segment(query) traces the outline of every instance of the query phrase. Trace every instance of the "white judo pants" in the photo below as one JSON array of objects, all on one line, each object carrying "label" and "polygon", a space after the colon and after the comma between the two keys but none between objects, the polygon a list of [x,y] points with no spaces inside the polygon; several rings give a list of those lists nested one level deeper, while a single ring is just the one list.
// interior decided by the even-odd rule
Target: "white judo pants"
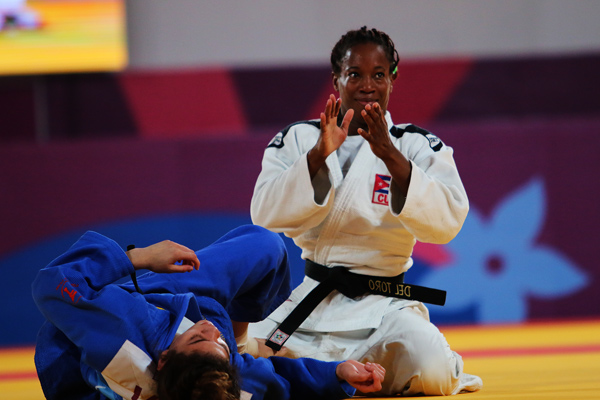
[{"label": "white judo pants", "polygon": [[[405,396],[426,395],[453,395],[467,388],[465,382],[461,383],[463,364],[461,356],[451,350],[442,333],[421,312],[418,308],[408,307],[386,313],[378,329],[368,329],[340,332],[315,332],[298,329],[284,345],[288,350],[287,356],[296,358],[309,357],[326,361],[337,361],[352,359],[364,362],[369,361],[381,364],[386,370],[382,391],[368,395],[370,396],[384,396],[401,395]],[[250,336],[264,338],[273,331],[278,324],[272,320],[268,319],[259,323],[250,325]]]}]

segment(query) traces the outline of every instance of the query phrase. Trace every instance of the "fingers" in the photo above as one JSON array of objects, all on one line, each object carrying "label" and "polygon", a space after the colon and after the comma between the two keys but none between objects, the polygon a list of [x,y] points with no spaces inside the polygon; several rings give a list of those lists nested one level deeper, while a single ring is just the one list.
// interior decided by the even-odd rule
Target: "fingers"
[{"label": "fingers", "polygon": [[325,112],[324,112],[327,118],[327,119],[336,118],[339,112],[341,105],[341,101],[340,99],[336,100],[335,96],[331,94],[326,103]]},{"label": "fingers", "polygon": [[199,270],[200,262],[195,254],[192,255],[194,256],[186,259],[186,258],[181,259],[182,263],[182,265],[185,265],[190,266],[191,269]]},{"label": "fingers", "polygon": [[335,100],[335,97],[332,95],[329,97],[336,102],[335,103],[334,113],[333,117],[337,118],[341,108],[341,99],[337,98],[339,99]]},{"label": "fingers", "polygon": [[377,102],[371,105],[366,105],[361,114],[367,126],[367,129],[361,129],[360,127],[357,131],[370,145],[372,151],[378,158],[389,157],[394,148],[390,138],[387,122],[385,118],[385,113]]},{"label": "fingers", "polygon": [[385,377],[385,368],[379,364],[367,362],[365,365],[365,369],[370,372],[371,372],[372,376],[373,383],[373,387],[375,391],[381,390],[382,384]]},{"label": "fingers", "polygon": [[361,111],[361,115],[369,127],[369,131],[374,131],[377,129],[385,128],[387,132],[387,124],[385,121],[385,116],[381,107],[377,102],[372,105],[366,105],[364,109]]},{"label": "fingers", "polygon": [[199,268],[200,262],[197,256],[194,251],[184,246],[176,243],[172,243],[176,246],[176,250],[173,255],[175,261],[180,261],[183,267],[187,270],[189,269],[191,271],[193,269],[198,270]]},{"label": "fingers", "polygon": [[[344,120],[345,130],[338,126],[338,115],[341,109],[342,103],[340,98],[336,100],[335,96],[330,95],[324,110],[320,115],[320,136],[315,146],[309,153],[309,156],[313,156],[318,155],[320,160],[324,161],[331,153],[339,148],[346,138],[348,133],[348,128],[354,112],[346,113]],[[313,177],[313,165],[310,158],[309,161],[309,169]],[[314,154],[313,150],[317,151]]]},{"label": "fingers", "polygon": [[335,99],[330,97],[327,101],[326,104],[324,112],[323,111],[320,115],[321,129],[322,132],[328,130],[328,125],[332,122],[333,116],[334,111],[336,106]]},{"label": "fingers", "polygon": [[332,100],[331,96],[327,101],[324,113],[327,119],[331,118],[332,108],[333,110],[334,106],[335,100]]},{"label": "fingers", "polygon": [[347,360],[340,365],[340,371],[339,377],[347,381],[352,384],[357,384],[366,380],[370,379],[371,373],[365,369],[365,365],[355,360]]},{"label": "fingers", "polygon": [[183,264],[170,264],[165,272],[174,273],[179,273],[190,272],[194,269],[192,266]]},{"label": "fingers", "polygon": [[186,272],[199,269],[200,262],[194,251],[180,244],[167,240],[155,244],[141,249],[143,252],[143,258],[140,264],[143,268],[149,269],[155,272],[163,273]]},{"label": "fingers", "polygon": [[357,130],[358,134],[364,138],[365,140],[370,141],[371,137],[369,133],[361,128],[358,128]]},{"label": "fingers", "polygon": [[372,363],[368,362],[364,364],[353,360],[349,360],[339,365],[342,367],[340,371],[341,378],[346,380],[351,385],[364,393],[376,392],[382,389],[382,385],[385,375],[385,369],[380,365],[376,363]]},{"label": "fingers", "polygon": [[[354,111],[353,109],[348,109],[348,110],[344,116],[341,126],[341,128],[344,132],[348,133],[348,130],[353,117]],[[341,101],[340,104],[341,106]]]},{"label": "fingers", "polygon": [[340,111],[342,102],[341,103],[341,99],[336,99],[334,95],[332,94],[331,94],[326,103],[324,113],[328,122],[331,119],[337,119],[337,117]]}]

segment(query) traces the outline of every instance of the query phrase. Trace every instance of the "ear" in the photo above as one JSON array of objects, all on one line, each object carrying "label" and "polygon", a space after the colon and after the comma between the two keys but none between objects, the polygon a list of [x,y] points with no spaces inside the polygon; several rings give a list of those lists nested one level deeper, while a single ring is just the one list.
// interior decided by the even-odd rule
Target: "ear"
[{"label": "ear", "polygon": [[398,77],[398,70],[396,69],[390,76],[391,81],[390,90],[390,94],[393,90],[393,85],[394,83]]},{"label": "ear", "polygon": [[332,74],[332,83],[335,91],[338,92],[339,92],[338,84],[338,80],[339,78],[333,71]]},{"label": "ear", "polygon": [[160,355],[160,356],[157,367],[157,371],[160,371],[164,366],[167,360],[167,358],[168,350],[164,350]]}]

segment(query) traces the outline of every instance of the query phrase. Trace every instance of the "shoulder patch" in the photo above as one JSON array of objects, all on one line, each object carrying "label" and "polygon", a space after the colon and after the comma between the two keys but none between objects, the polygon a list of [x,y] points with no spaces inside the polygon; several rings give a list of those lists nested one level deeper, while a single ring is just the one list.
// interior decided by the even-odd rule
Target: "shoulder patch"
[{"label": "shoulder patch", "polygon": [[313,126],[320,130],[320,120],[307,120],[305,121],[301,121],[293,123],[289,125],[279,132],[270,142],[267,147],[268,148],[273,147],[278,148],[282,148],[284,145],[284,139],[287,134],[291,128],[297,125],[304,124],[312,125]]},{"label": "shoulder patch", "polygon": [[401,138],[405,132],[405,130],[396,126],[392,126],[390,130],[390,134],[395,137],[397,138]]},{"label": "shoulder patch", "polygon": [[285,134],[283,131],[278,133],[277,134],[269,143],[267,147],[267,148],[272,147],[280,148],[283,147],[283,139],[285,135]]},{"label": "shoulder patch", "polygon": [[430,146],[433,150],[437,152],[438,151],[443,147],[443,142],[436,136],[432,134],[430,134],[426,135],[426,137],[429,141]]},{"label": "shoulder patch", "polygon": [[422,135],[427,139],[432,150],[436,152],[440,150],[444,145],[440,138],[426,130],[415,125],[412,124],[405,127],[404,131],[418,133]]}]

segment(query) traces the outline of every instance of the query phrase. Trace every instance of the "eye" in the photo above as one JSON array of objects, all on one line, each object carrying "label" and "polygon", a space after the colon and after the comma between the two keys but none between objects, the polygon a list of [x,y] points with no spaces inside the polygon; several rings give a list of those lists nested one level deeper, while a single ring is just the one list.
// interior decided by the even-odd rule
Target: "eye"
[{"label": "eye", "polygon": [[349,74],[348,72],[348,77],[353,78],[358,78],[359,76],[360,75],[356,72],[350,72]]},{"label": "eye", "polygon": [[191,338],[190,339],[189,344],[191,345],[197,343],[202,342],[207,340],[199,335],[195,335]]},{"label": "eye", "polygon": [[385,77],[385,73],[381,72],[379,72],[375,74],[375,78],[378,79],[383,79]]}]

